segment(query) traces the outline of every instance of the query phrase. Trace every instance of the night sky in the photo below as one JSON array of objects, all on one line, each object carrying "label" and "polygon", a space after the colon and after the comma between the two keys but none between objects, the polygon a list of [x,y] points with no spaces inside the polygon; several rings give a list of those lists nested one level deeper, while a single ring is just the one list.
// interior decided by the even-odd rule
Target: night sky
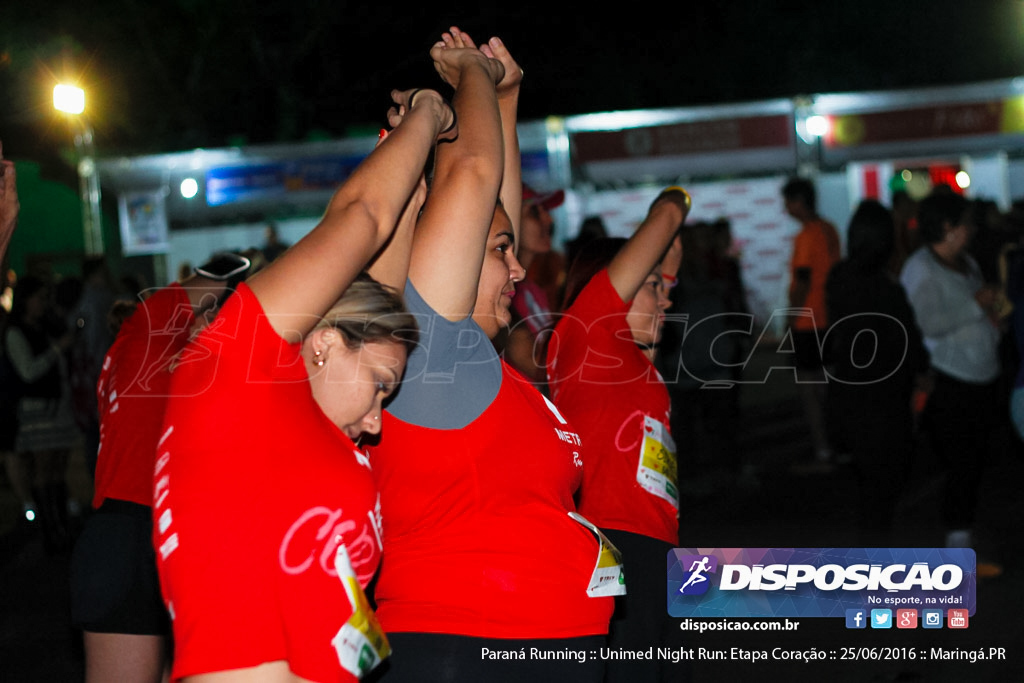
[{"label": "night sky", "polygon": [[339,137],[381,126],[390,89],[438,84],[426,51],[445,27],[455,22],[481,42],[494,33],[503,38],[526,71],[520,114],[521,120],[604,111],[746,102],[812,93],[893,89],[1009,78],[1024,71],[1024,3],[1020,0],[811,2],[804,0],[617,4],[612,11],[589,6],[586,12],[553,9],[554,3],[523,3],[457,12],[430,7],[398,9],[387,4],[307,0],[285,3],[181,0],[152,2],[96,0],[86,3],[55,0],[46,4],[7,2],[0,11],[0,89],[6,102],[0,112],[0,132],[8,157],[46,155],[67,142],[67,132],[53,113],[49,97],[55,77],[65,73],[76,76],[85,89],[101,155],[149,153],[234,144],[282,142]]}]

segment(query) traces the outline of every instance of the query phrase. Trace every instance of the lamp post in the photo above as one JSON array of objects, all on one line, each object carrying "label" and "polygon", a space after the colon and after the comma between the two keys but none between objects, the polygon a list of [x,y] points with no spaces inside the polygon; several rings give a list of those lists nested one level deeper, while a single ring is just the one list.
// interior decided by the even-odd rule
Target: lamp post
[{"label": "lamp post", "polygon": [[53,94],[54,107],[67,115],[75,131],[74,142],[78,159],[77,170],[79,179],[85,249],[86,255],[98,255],[104,252],[102,233],[101,196],[99,180],[95,160],[95,151],[93,130],[87,118],[83,115],[85,104],[85,92],[78,87],[59,83],[54,89]]}]

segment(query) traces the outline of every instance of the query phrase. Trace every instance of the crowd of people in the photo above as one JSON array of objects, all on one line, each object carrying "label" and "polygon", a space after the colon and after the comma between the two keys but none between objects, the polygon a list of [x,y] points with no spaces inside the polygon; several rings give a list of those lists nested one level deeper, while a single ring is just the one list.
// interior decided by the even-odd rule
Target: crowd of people
[{"label": "crowd of people", "polygon": [[[679,541],[681,458],[720,457],[739,475],[737,388],[743,348],[710,348],[748,308],[728,220],[687,224],[692,198],[682,186],[662,189],[631,236],[614,237],[592,216],[563,255],[552,249],[553,217],[565,193],[541,193],[522,183],[516,118],[524,71],[499,37],[480,43],[453,26],[428,51],[439,82],[393,92],[377,146],[336,191],[314,229],[290,246],[268,231],[268,253],[221,253],[144,297],[119,301],[101,261],[87,263],[80,286],[66,301],[45,279],[22,277],[4,326],[3,441],[8,477],[44,526],[48,546],[69,548],[65,475],[69,449],[82,443],[95,486],[90,511],[71,557],[72,621],[84,634],[87,681],[129,680],[262,681],[668,681],[686,672],[663,661],[516,658],[523,648],[562,652],[683,646],[681,632],[664,607],[665,556]],[[920,429],[949,471],[943,510],[948,546],[971,545],[979,480],[1002,427],[1024,424],[1024,383],[1017,345],[1024,337],[1024,256],[1015,237],[994,243],[976,238],[992,212],[942,187],[903,214],[872,199],[861,202],[849,223],[844,251],[836,228],[818,214],[813,183],[795,178],[781,188],[787,212],[800,223],[791,260],[788,329],[817,462],[850,456],[862,491],[859,520],[865,545],[885,546]],[[5,250],[17,221],[18,203],[13,164],[0,158],[0,249]],[[715,441],[701,453],[696,433]]]},{"label": "crowd of people", "polygon": [[[428,52],[441,82],[393,94],[378,145],[336,192],[317,226],[299,241],[258,262],[242,253],[221,254],[129,306],[116,306],[101,365],[86,364],[82,382],[96,384],[93,507],[71,555],[72,621],[84,634],[87,680],[387,680],[606,680],[604,661],[481,660],[480,650],[594,650],[652,621],[667,632],[667,616],[639,571],[651,546],[657,555],[676,544],[678,500],[665,387],[624,401],[608,394],[608,409],[633,422],[633,412],[656,411],[657,451],[637,442],[596,486],[612,490],[617,469],[645,462],[644,478],[619,484],[631,500],[657,499],[653,506],[637,507],[625,528],[604,527],[597,495],[583,508],[576,503],[589,460],[583,443],[600,439],[592,420],[578,429],[549,398],[546,346],[555,319],[537,321],[531,372],[516,370],[503,353],[514,315],[530,318],[554,309],[557,289],[524,286],[525,266],[551,250],[551,215],[561,196],[542,196],[522,184],[516,115],[523,72],[499,37],[478,44],[454,26]],[[675,271],[690,197],[682,188],[669,188],[654,202],[642,229],[597,269],[574,282],[584,288],[591,277],[601,286],[578,301],[598,298],[623,323],[608,329],[608,343],[650,374],[667,300],[660,268]],[[42,312],[54,293],[26,277],[17,286],[6,356],[32,351],[39,374],[57,377],[91,310],[104,305],[97,293],[77,292],[72,329],[47,330]],[[75,426],[67,368],[62,386],[46,395],[47,428],[37,430],[27,397],[18,398],[16,439],[31,430],[53,441]],[[556,380],[567,391],[578,379],[569,371]],[[645,438],[642,417],[628,438]],[[638,347],[614,336],[623,331],[635,335]],[[609,537],[621,531],[622,552]],[[568,396],[565,410],[583,410]],[[638,571],[631,584],[624,567]]]},{"label": "crowd of people", "polygon": [[[1020,444],[1020,432],[1013,431],[1012,395],[1021,373],[1019,346],[1024,330],[1013,317],[1021,295],[1019,275],[1024,234],[1013,210],[1003,215],[989,199],[970,200],[942,183],[917,200],[898,190],[889,207],[874,199],[860,200],[847,226],[845,254],[838,256],[836,228],[816,214],[813,182],[798,177],[782,187],[788,213],[801,222],[791,263],[793,320],[814,321],[791,329],[797,367],[815,371],[804,390],[807,424],[815,450],[814,462],[826,468],[849,463],[858,483],[857,523],[863,545],[883,548],[891,543],[896,509],[920,447],[928,450],[944,477],[940,514],[946,547],[976,547],[978,540],[975,527],[981,481],[988,467]],[[1003,569],[981,549],[978,576],[997,576]]]}]

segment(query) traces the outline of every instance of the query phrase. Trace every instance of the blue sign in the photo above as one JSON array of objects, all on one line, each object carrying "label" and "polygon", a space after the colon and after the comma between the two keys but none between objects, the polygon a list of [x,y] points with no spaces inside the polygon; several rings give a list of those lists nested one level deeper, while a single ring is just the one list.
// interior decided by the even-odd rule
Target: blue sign
[{"label": "blue sign", "polygon": [[365,156],[326,156],[258,165],[215,168],[208,171],[205,180],[207,205],[216,206],[248,200],[278,198],[292,192],[315,191],[331,191],[338,187],[355,169]]}]

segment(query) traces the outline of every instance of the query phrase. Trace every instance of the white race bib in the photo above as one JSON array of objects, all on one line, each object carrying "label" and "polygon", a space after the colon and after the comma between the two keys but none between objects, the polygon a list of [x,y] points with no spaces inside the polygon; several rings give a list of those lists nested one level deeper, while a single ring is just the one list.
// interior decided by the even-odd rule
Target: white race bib
[{"label": "white race bib", "polygon": [[677,485],[678,469],[675,444],[665,424],[645,415],[643,436],[640,445],[637,480],[642,488],[652,494],[669,502],[677,511],[679,506],[679,498]]}]

